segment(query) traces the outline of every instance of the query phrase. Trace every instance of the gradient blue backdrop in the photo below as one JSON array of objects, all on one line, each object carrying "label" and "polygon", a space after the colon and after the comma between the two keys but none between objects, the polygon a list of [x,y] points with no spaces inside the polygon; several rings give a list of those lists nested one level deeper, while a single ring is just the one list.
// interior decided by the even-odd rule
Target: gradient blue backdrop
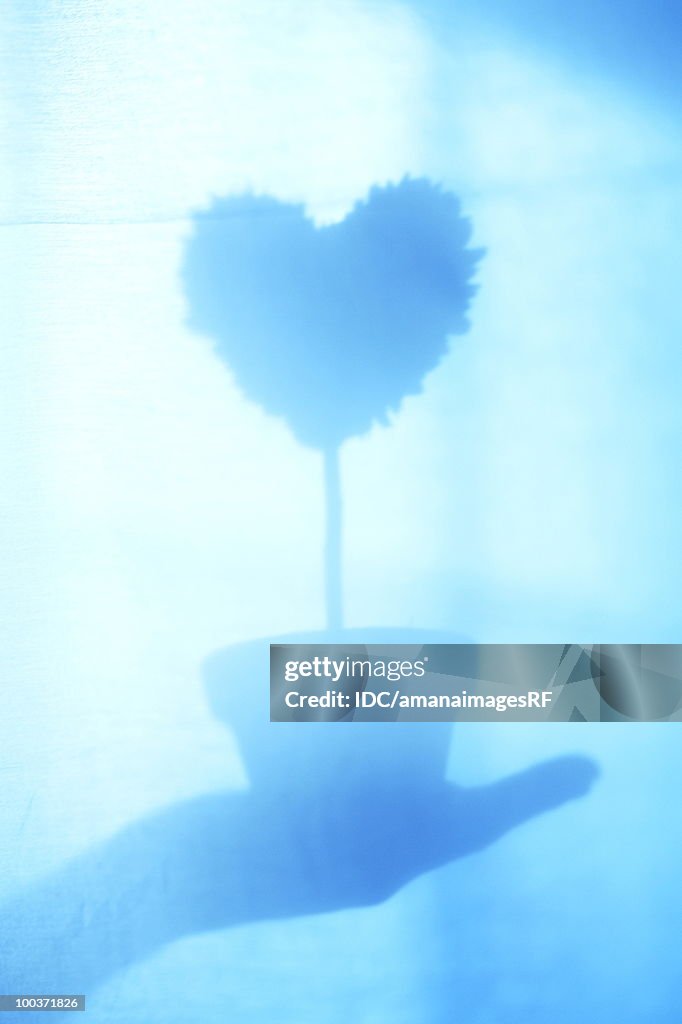
[{"label": "gradient blue backdrop", "polygon": [[[104,3],[53,0],[3,11],[3,159],[0,163],[0,240],[4,372],[0,457],[6,497],[3,519],[2,660],[0,746],[0,892],[5,900],[144,815],[184,799],[248,785],[235,737],[209,710],[198,667],[210,652],[243,640],[323,627],[321,457],[296,443],[285,425],[244,398],[206,340],[189,330],[180,270],[192,214],[215,198],[251,189],[304,205],[320,226],[342,218],[373,184],[423,174],[457,192],[474,226],[474,244],[486,247],[471,328],[390,423],[344,445],[346,616],[349,625],[437,629],[485,641],[680,642],[680,273],[682,206],[677,3],[577,4],[567,14],[558,3],[404,3],[362,0]],[[476,726],[456,731],[448,776],[464,783],[485,782],[549,756],[580,751],[599,761],[603,775],[591,796],[519,829],[483,853],[423,877],[380,906],[242,927],[184,939],[89,992],[89,1020],[179,1024],[188,1020],[362,1022],[636,1022],[677,1020],[680,816],[675,781],[682,762],[677,726]]]}]

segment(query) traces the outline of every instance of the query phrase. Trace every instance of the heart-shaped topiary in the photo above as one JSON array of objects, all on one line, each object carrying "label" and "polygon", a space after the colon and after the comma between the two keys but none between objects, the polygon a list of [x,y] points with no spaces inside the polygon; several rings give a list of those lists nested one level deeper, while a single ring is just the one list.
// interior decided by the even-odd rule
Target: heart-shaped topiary
[{"label": "heart-shaped topiary", "polygon": [[218,200],[196,217],[185,255],[184,278],[190,309],[190,326],[215,340],[218,354],[229,366],[243,392],[273,414],[284,417],[301,443],[321,448],[337,447],[345,438],[366,432],[374,421],[387,422],[388,413],[397,410],[404,395],[420,392],[423,376],[436,366],[447,350],[449,336],[467,331],[466,311],[474,289],[470,283],[481,251],[466,248],[471,232],[469,221],[461,217],[458,199],[423,179],[405,179],[399,184],[375,189],[339,223],[317,229],[301,206],[249,195]]},{"label": "heart-shaped topiary", "polygon": [[219,356],[227,363],[245,394],[273,414],[284,417],[300,442],[324,450],[327,510],[326,575],[327,622],[331,629],[342,625],[341,574],[341,493],[337,450],[345,438],[366,432],[374,421],[387,423],[389,412],[397,410],[404,396],[420,392],[424,375],[436,366],[447,350],[449,337],[467,331],[466,312],[474,289],[471,280],[482,251],[467,248],[472,230],[455,197],[425,179],[405,178],[398,184],[375,188],[339,223],[318,229],[300,206],[251,195],[216,200],[210,208],[197,214],[186,250],[183,271],[191,327],[214,338]]}]

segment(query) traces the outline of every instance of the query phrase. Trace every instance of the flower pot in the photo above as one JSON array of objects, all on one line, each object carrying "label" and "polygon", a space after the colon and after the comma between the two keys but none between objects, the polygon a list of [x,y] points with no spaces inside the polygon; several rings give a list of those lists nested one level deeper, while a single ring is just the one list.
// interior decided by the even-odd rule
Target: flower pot
[{"label": "flower pot", "polygon": [[385,644],[409,644],[415,646],[415,655],[423,644],[466,643],[466,638],[449,633],[408,628],[370,627],[369,628],[315,631],[259,639],[224,648],[210,655],[204,663],[203,672],[209,703],[214,714],[234,731],[250,782],[254,786],[278,787],[297,786],[311,773],[379,774],[388,778],[435,780],[444,778],[451,733],[451,723],[357,722],[352,721],[292,723],[270,722],[269,695],[269,644],[342,644],[346,645]]}]

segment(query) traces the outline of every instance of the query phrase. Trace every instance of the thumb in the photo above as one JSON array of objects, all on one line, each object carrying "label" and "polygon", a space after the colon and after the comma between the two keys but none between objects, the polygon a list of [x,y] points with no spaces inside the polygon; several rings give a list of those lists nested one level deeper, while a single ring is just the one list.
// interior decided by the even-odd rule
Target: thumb
[{"label": "thumb", "polygon": [[512,829],[537,816],[587,794],[599,774],[597,764],[584,756],[565,756],[538,764],[487,786],[456,791],[454,798],[459,807],[454,813],[459,825],[453,837],[456,846],[455,857],[488,845]]}]

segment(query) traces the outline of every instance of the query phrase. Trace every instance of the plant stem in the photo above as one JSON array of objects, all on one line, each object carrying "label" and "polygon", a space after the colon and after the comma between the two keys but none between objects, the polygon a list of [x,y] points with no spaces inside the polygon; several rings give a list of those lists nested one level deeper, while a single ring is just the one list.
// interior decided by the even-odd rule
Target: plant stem
[{"label": "plant stem", "polygon": [[325,589],[327,629],[341,629],[343,625],[341,552],[342,548],[342,509],[338,446],[324,449],[324,469],[326,513],[325,556]]}]

